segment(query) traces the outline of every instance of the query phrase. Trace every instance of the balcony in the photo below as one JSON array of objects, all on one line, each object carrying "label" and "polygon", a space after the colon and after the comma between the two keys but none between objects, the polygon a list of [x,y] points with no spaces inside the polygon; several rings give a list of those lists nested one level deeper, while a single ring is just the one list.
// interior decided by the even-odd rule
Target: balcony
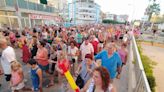
[{"label": "balcony", "polygon": [[52,13],[57,12],[57,8],[56,10],[55,7],[52,7],[47,5],[34,3],[33,2],[29,2],[25,0],[0,0],[0,7],[6,7],[4,8],[8,7],[11,8],[15,8],[16,1],[17,3],[19,8],[22,9],[26,9],[36,11],[47,12]]}]

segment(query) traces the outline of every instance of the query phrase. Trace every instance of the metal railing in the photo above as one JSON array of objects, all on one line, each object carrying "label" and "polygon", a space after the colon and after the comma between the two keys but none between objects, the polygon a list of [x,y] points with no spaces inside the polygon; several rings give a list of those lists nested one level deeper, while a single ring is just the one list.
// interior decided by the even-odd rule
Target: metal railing
[{"label": "metal railing", "polygon": [[51,13],[58,12],[56,8],[55,7],[47,6],[49,5],[39,4],[35,3],[24,0],[0,0],[1,1],[0,4],[1,2],[0,6],[3,7],[13,7],[14,8],[15,7],[15,3],[13,2],[17,2],[19,8],[21,9],[25,9],[37,11],[47,12]]},{"label": "metal railing", "polygon": [[134,72],[135,78],[136,79],[134,79],[136,83],[135,88],[134,86],[133,92],[151,92],[149,84],[145,73],[141,59],[138,48],[136,42],[135,38],[134,37],[133,35],[132,42],[132,46],[133,58],[135,62],[134,63],[134,70],[135,74]]}]

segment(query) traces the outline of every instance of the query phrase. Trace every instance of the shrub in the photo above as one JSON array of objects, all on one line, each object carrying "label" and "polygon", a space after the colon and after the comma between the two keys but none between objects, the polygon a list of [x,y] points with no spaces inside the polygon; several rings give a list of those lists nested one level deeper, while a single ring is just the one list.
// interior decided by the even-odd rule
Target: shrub
[{"label": "shrub", "polygon": [[156,63],[153,61],[148,57],[142,54],[142,49],[140,45],[138,45],[138,49],[140,54],[144,69],[144,70],[146,74],[146,76],[148,80],[148,82],[150,86],[152,92],[155,92],[155,88],[156,84],[154,75],[153,74],[153,67]]},{"label": "shrub", "polygon": [[125,24],[125,22],[120,22],[113,20],[109,20],[107,19],[102,21],[103,23],[112,24]]}]

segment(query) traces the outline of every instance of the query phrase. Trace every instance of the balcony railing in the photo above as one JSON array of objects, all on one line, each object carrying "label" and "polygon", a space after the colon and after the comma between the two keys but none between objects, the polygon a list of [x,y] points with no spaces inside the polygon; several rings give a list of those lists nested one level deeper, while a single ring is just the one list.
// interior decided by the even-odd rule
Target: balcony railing
[{"label": "balcony railing", "polygon": [[16,4],[17,4],[20,9],[25,9],[37,11],[47,12],[52,13],[57,12],[57,9],[55,7],[47,6],[49,5],[39,4],[35,3],[24,0],[0,0],[0,7],[13,7],[14,8]]}]

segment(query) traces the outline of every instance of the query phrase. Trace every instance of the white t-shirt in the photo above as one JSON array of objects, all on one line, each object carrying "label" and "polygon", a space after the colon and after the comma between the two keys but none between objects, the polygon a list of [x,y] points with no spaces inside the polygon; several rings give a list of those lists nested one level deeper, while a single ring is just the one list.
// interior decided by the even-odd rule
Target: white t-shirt
[{"label": "white t-shirt", "polygon": [[48,33],[46,32],[42,32],[42,35],[43,39],[47,39],[48,37]]},{"label": "white t-shirt", "polygon": [[125,43],[128,39],[128,34],[124,34],[123,39],[123,40]]},{"label": "white t-shirt", "polygon": [[[76,47],[72,48],[69,46],[68,50],[68,54],[76,55],[76,53],[78,50],[78,48]],[[77,61],[77,56],[73,56],[72,58],[75,58]]]},{"label": "white t-shirt", "polygon": [[84,41],[80,47],[80,49],[82,56],[82,60],[86,59],[85,58],[85,55],[88,54],[90,54],[94,52],[94,49],[92,44],[90,43],[87,45],[86,46]]},{"label": "white t-shirt", "polygon": [[15,60],[16,60],[16,56],[13,48],[9,46],[4,50],[3,50],[1,58],[1,62],[3,70],[4,70],[4,74],[11,74],[11,62]]}]

